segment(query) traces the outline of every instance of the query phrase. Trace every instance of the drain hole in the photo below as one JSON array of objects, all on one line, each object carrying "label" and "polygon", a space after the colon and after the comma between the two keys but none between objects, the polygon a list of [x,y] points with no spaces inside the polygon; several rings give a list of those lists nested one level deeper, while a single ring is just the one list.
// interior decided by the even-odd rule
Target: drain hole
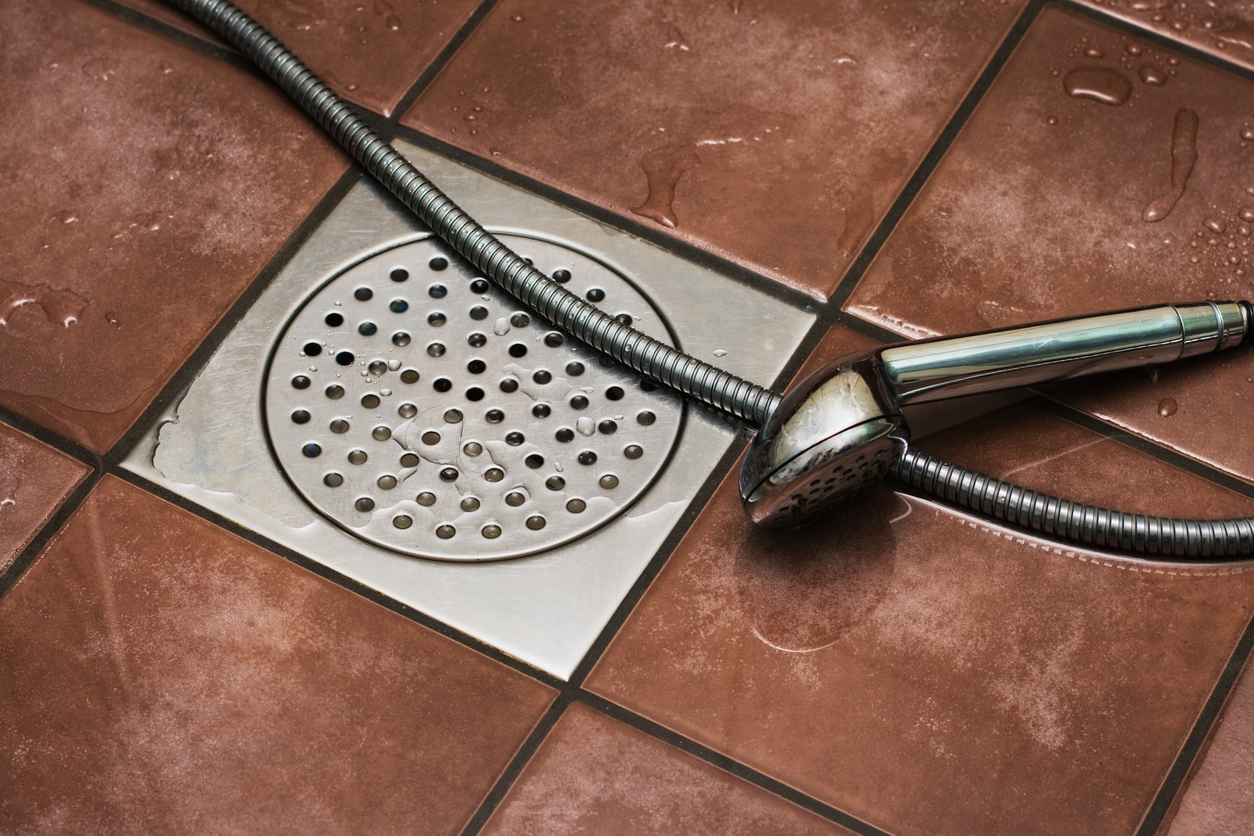
[{"label": "drain hole", "polygon": [[555,435],[556,440],[562,443],[568,443],[574,439],[574,431],[565,427],[558,430]]},{"label": "drain hole", "polygon": [[564,339],[563,335],[557,332],[551,332],[545,335],[544,341],[547,347],[559,347],[564,344]]},{"label": "drain hole", "polygon": [[527,466],[532,469],[537,469],[543,466],[544,462],[543,456],[536,454],[528,455],[525,461]]},{"label": "drain hole", "polygon": [[609,435],[615,433],[618,427],[616,422],[610,419],[602,420],[598,425],[598,431],[603,434]]},{"label": "drain hole", "polygon": [[302,390],[306,389],[311,385],[311,381],[307,376],[301,375],[297,375],[291,380],[291,384],[295,389]]},{"label": "drain hole", "polygon": [[465,444],[462,451],[468,456],[475,457],[481,454],[483,450],[482,445],[477,442],[472,441]]},{"label": "drain hole", "polygon": [[453,526],[446,524],[438,527],[436,530],[437,537],[444,539],[450,539],[455,536],[456,530]]},{"label": "drain hole", "polygon": [[551,413],[551,408],[548,404],[538,403],[533,406],[532,411],[533,416],[540,418],[547,418]]},{"label": "drain hole", "polygon": [[499,384],[501,391],[508,393],[514,393],[519,387],[519,383],[517,379],[510,377],[501,380]]},{"label": "drain hole", "polygon": [[303,409],[294,411],[291,416],[293,422],[297,424],[304,424],[309,422],[311,417],[309,412]]},{"label": "drain hole", "polygon": [[577,410],[583,410],[588,406],[589,402],[587,397],[582,395],[577,395],[571,399],[570,404],[571,407]]},{"label": "drain hole", "polygon": [[514,507],[518,507],[525,503],[526,497],[521,492],[513,491],[506,495],[505,500],[507,505]]},{"label": "drain hole", "polygon": [[365,321],[358,325],[358,332],[364,336],[373,336],[378,330],[377,325],[369,321]]},{"label": "drain hole", "polygon": [[437,284],[429,287],[428,294],[435,299],[441,299],[448,295],[447,287]]},{"label": "drain hole", "polygon": [[325,393],[328,398],[335,400],[342,398],[345,393],[343,387],[337,384],[332,384],[326,388]]},{"label": "drain hole", "polygon": [[[407,333],[402,331],[400,332],[396,332],[392,337],[393,344],[399,347],[407,346],[411,341],[411,336]],[[415,372],[415,381],[417,378]]]},{"label": "drain hole", "polygon": [[531,530],[536,531],[543,529],[546,525],[546,521],[544,517],[539,515],[532,515],[526,521],[526,527]]},{"label": "drain hole", "polygon": [[446,315],[441,312],[433,312],[428,316],[427,320],[430,325],[434,327],[441,327],[446,323],[447,319]]},{"label": "drain hole", "polygon": [[617,386],[612,386],[606,390],[606,397],[612,401],[617,401],[622,399],[624,395],[624,390]]},{"label": "drain hole", "polygon": [[486,345],[487,339],[485,335],[476,331],[468,336],[467,341],[470,346],[476,348],[480,348]]},{"label": "drain hole", "polygon": [[303,347],[303,351],[306,356],[318,356],[322,350],[322,346],[316,342],[309,342]]},{"label": "drain hole", "polygon": [[594,464],[597,460],[596,453],[590,450],[586,450],[579,453],[577,459],[580,464],[585,466]]},{"label": "drain hole", "polygon": [[381,376],[387,371],[388,367],[386,362],[382,360],[376,360],[369,363],[368,370],[372,375]]},{"label": "drain hole", "polygon": [[493,524],[485,526],[482,530],[482,536],[488,539],[497,539],[501,534],[501,528],[498,526]]},{"label": "drain hole", "polygon": [[394,299],[389,304],[389,309],[395,313],[402,313],[407,311],[409,306],[407,301],[403,299]]},{"label": "drain hole", "polygon": [[353,294],[355,299],[362,302],[370,300],[373,296],[373,291],[368,287],[363,286],[356,289]]},{"label": "drain hole", "polygon": [[385,441],[391,438],[391,431],[389,427],[383,426],[377,426],[372,432],[372,437],[376,440],[381,441]]},{"label": "drain hole", "polygon": [[413,523],[412,518],[407,515],[401,514],[393,518],[393,525],[398,529],[407,529],[411,527]]},{"label": "drain hole", "polygon": [[324,476],[323,481],[326,486],[333,488],[341,486],[344,480],[341,474],[334,472],[329,472]]},{"label": "drain hole", "polygon": [[463,420],[463,415],[459,410],[453,409],[448,409],[444,414],[444,419],[447,423],[454,424],[459,423]]},{"label": "drain hole", "polygon": [[499,423],[504,420],[505,415],[500,409],[493,409],[488,411],[485,415],[486,420],[490,423]]},{"label": "drain hole", "polygon": [[521,343],[516,343],[509,346],[508,353],[515,358],[521,358],[527,354],[527,346]]},{"label": "drain hole", "polygon": [[472,374],[480,374],[486,370],[486,363],[480,359],[472,359],[467,365],[467,370]]},{"label": "drain hole", "polygon": [[466,392],[466,396],[469,401],[476,402],[482,400],[484,396],[484,391],[478,387],[471,387]]},{"label": "drain hole", "polygon": [[429,261],[428,266],[434,271],[443,271],[450,265],[446,258],[440,256],[436,256]]},{"label": "drain hole", "polygon": [[582,499],[574,498],[566,502],[566,508],[568,512],[576,514],[581,513],[586,509],[586,504]]},{"label": "drain hole", "polygon": [[390,276],[391,280],[395,282],[404,282],[409,278],[409,274],[407,270],[403,268],[396,268],[391,271]]},{"label": "drain hole", "polygon": [[342,366],[347,366],[352,364],[356,358],[350,351],[341,351],[335,356],[336,363]]},{"label": "drain hole", "polygon": [[478,510],[480,506],[479,500],[473,497],[466,497],[461,501],[460,506],[463,511],[468,512],[472,512]]},{"label": "drain hole", "polygon": [[530,319],[527,314],[519,312],[512,315],[510,319],[510,324],[516,328],[522,328],[527,327],[530,323]]},{"label": "drain hole", "polygon": [[548,478],[545,483],[547,488],[552,491],[561,491],[565,486],[565,481],[563,477],[554,475]]},{"label": "drain hole", "polygon": [[637,420],[640,425],[649,426],[655,423],[656,417],[653,412],[646,410],[638,413]]},{"label": "drain hole", "polygon": [[506,443],[512,446],[518,446],[525,442],[525,436],[520,432],[514,431],[507,434],[505,438]]},{"label": "drain hole", "polygon": [[368,409],[372,409],[377,408],[380,404],[380,398],[374,394],[367,394],[362,397],[361,402],[362,406]]},{"label": "drain hole", "polygon": [[447,378],[438,378],[433,383],[433,389],[438,392],[444,393],[450,391],[452,387],[452,381]]},{"label": "drain hole", "polygon": [[585,370],[584,364],[576,361],[567,364],[566,371],[570,376],[579,376],[583,374]]},{"label": "drain hole", "polygon": [[310,443],[303,446],[302,451],[303,455],[308,458],[314,458],[319,456],[322,451],[320,446],[315,443]]},{"label": "drain hole", "polygon": [[338,434],[346,433],[350,428],[349,422],[343,419],[336,419],[331,422],[329,427],[332,432]]},{"label": "drain hole", "polygon": [[484,320],[489,316],[489,312],[487,308],[482,306],[475,306],[470,311],[470,315],[473,320],[480,321]]},{"label": "drain hole", "polygon": [[624,449],[624,456],[628,459],[634,460],[640,458],[643,454],[643,449],[638,445],[630,445]]},{"label": "drain hole", "polygon": [[570,271],[563,269],[558,269],[553,274],[553,279],[560,284],[564,284],[570,281],[571,277]]},{"label": "drain hole", "polygon": [[460,473],[454,468],[448,467],[441,470],[439,475],[441,480],[447,482],[455,482]]},{"label": "drain hole", "polygon": [[332,312],[327,314],[324,321],[329,327],[338,327],[342,325],[344,321],[344,317],[338,312]]},{"label": "drain hole", "polygon": [[473,293],[480,294],[488,293],[489,288],[489,284],[485,279],[479,278],[472,281],[470,285],[470,289]]},{"label": "drain hole", "polygon": [[619,481],[617,477],[611,474],[603,475],[599,480],[599,484],[601,488],[609,490],[618,487]]},{"label": "drain hole", "polygon": [[410,468],[417,467],[420,461],[418,456],[412,453],[407,453],[401,456],[400,463],[403,468]]},{"label": "drain hole", "polygon": [[353,450],[348,455],[348,461],[354,465],[360,465],[365,463],[368,457],[364,450]]},{"label": "drain hole", "polygon": [[442,343],[434,342],[428,345],[427,350],[428,355],[432,357],[439,357],[444,355],[446,351],[446,347]]},{"label": "drain hole", "polygon": [[587,291],[586,298],[591,302],[597,303],[602,302],[605,298],[605,293],[603,289],[597,288],[592,288]]},{"label": "drain hole", "polygon": [[416,498],[417,503],[421,506],[426,507],[430,507],[434,505],[436,501],[436,497],[433,493],[427,492],[421,492]]},{"label": "drain hole", "polygon": [[625,326],[631,326],[633,319],[628,313],[620,313],[614,317],[616,321]]},{"label": "drain hole", "polygon": [[503,469],[495,468],[490,468],[485,472],[484,477],[486,481],[494,483],[499,482],[503,479],[504,475]]},{"label": "drain hole", "polygon": [[438,444],[441,439],[440,433],[433,431],[427,431],[422,435],[421,439],[424,444],[431,446]]},{"label": "drain hole", "polygon": [[395,488],[397,484],[397,479],[391,475],[383,475],[377,481],[377,486],[384,490],[390,490]]},{"label": "drain hole", "polygon": [[361,512],[368,512],[374,509],[375,505],[374,500],[368,497],[363,497],[356,500],[354,504],[356,509]]},{"label": "drain hole", "polygon": [[414,404],[408,403],[404,403],[398,407],[398,414],[401,418],[408,419],[413,418],[417,413],[417,408]]},{"label": "drain hole", "polygon": [[420,375],[418,371],[413,369],[407,369],[400,374],[400,376],[403,383],[410,384],[416,383],[420,379]]}]

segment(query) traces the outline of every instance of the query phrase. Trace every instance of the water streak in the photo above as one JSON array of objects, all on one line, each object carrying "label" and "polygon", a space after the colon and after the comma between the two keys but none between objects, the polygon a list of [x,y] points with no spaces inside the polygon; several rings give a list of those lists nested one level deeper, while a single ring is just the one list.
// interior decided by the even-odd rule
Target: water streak
[{"label": "water streak", "polygon": [[1183,194],[1197,159],[1196,145],[1199,120],[1196,113],[1186,108],[1178,111],[1175,118],[1171,149],[1172,166],[1171,173],[1171,189],[1153,202],[1144,210],[1142,217],[1147,222],[1157,222],[1167,217]]}]

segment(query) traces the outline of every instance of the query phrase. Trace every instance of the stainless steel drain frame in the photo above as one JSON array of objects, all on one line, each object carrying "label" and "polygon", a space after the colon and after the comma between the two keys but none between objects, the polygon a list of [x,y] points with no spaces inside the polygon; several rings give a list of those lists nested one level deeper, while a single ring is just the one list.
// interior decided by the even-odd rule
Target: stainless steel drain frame
[{"label": "stainless steel drain frame", "polygon": [[[691,405],[668,465],[626,510],[586,534],[552,548],[509,560],[453,562],[414,557],[364,541],[328,520],[291,486],[271,456],[264,424],[262,386],[270,351],[278,335],[317,289],[368,256],[413,242],[427,232],[375,184],[363,180],[354,186],[291,258],[167,413],[155,421],[123,466],[163,487],[556,676],[568,678],[735,437],[735,430],[720,416]],[[398,148],[494,233],[525,237],[577,252],[630,280],[668,321],[685,351],[754,381],[769,382],[778,376],[814,320],[812,314],[734,282],[629,235],[401,141]]]}]

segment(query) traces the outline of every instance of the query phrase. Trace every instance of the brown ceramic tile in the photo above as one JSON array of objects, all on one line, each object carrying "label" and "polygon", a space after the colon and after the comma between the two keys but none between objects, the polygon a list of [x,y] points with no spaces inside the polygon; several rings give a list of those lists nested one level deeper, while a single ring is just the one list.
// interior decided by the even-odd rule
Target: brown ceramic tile
[{"label": "brown ceramic tile", "polygon": [[1078,0],[1172,39],[1178,40],[1222,58],[1254,69],[1254,10],[1249,3],[1232,0]]},{"label": "brown ceramic tile", "polygon": [[0,17],[0,38],[6,45],[0,63],[0,104],[12,129],[0,132],[0,180],[6,184],[3,217],[6,256],[0,290],[0,403],[97,451],[106,451],[127,429],[171,375],[346,168],[346,160],[269,85],[248,74],[193,53],[72,0],[10,5]]},{"label": "brown ceramic tile", "polygon": [[1222,716],[1213,729],[1208,749],[1195,769],[1187,788],[1178,796],[1176,810],[1168,828],[1162,829],[1166,836],[1247,836],[1254,818],[1254,794],[1249,779],[1254,772],[1254,685],[1247,670],[1246,675],[1236,686]]},{"label": "brown ceramic tile", "polygon": [[554,696],[551,690],[111,477],[106,477],[17,585],[0,602],[1,749],[5,790],[0,796],[0,831],[8,833],[458,833]]},{"label": "brown ceramic tile", "polygon": [[[314,0],[240,0],[235,4],[254,17],[316,73],[344,97],[388,116],[407,90],[457,32],[483,0],[364,0],[354,3]],[[142,11],[199,37],[221,43],[194,19],[158,0],[118,0],[125,5]]]},{"label": "brown ceramic tile", "polygon": [[0,573],[48,520],[62,502],[90,471],[87,466],[8,426],[0,425]]},{"label": "brown ceramic tile", "polygon": [[847,830],[817,817],[777,797],[576,702],[561,718],[484,829],[485,836],[516,834],[692,834],[850,834]]},{"label": "brown ceramic tile", "polygon": [[[883,486],[808,528],[792,531],[751,529],[739,505],[734,472],[712,499],[591,675],[588,688],[894,834],[1134,832],[1247,623],[1254,603],[1254,568],[1173,567],[1107,557],[1016,534]],[[1203,508],[1249,514],[1254,503],[1020,405],[920,441],[921,448],[1045,490],[1188,513]],[[846,350],[849,337],[836,331],[823,342],[814,361]]]},{"label": "brown ceramic tile", "polygon": [[[1251,247],[1249,218],[1254,219],[1254,145],[1241,138],[1249,115],[1232,104],[1254,95],[1251,82],[1171,54],[1125,34],[1052,7],[1044,11],[849,300],[848,310],[910,336],[951,333],[1155,303],[1249,296]],[[1254,479],[1254,436],[1231,432],[1247,418],[1254,370],[1245,351],[1181,365],[1153,378],[1140,371],[1057,387],[1051,392],[1099,416],[1248,479]],[[1173,164],[1179,180],[1189,161],[1196,126],[1196,159],[1181,196],[1165,217],[1147,222],[1170,203]],[[1118,106],[1068,94],[1068,86],[1077,90],[1106,86],[1127,101]],[[1143,67],[1153,67],[1161,84],[1143,82]]]},{"label": "brown ceramic tile", "polygon": [[758,0],[545,3],[540,0],[506,0],[497,5],[403,121],[436,137],[818,296],[828,295],[1013,22],[1023,3],[987,0],[956,2],[769,3]]}]

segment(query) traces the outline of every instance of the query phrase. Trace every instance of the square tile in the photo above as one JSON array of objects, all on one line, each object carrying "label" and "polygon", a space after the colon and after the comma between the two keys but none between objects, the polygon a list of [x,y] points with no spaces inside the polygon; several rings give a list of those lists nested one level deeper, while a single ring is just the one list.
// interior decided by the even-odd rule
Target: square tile
[{"label": "square tile", "polygon": [[577,702],[566,711],[482,831],[489,836],[512,834],[690,834],[696,836],[737,833],[850,834],[848,830],[802,810],[792,804]]},{"label": "square tile", "polygon": [[[480,0],[373,0],[351,3],[317,0],[240,0],[235,5],[255,18],[341,96],[388,117],[398,102],[480,4]],[[116,0],[121,3],[212,42],[221,43],[207,28],[162,0]]]},{"label": "square tile", "polygon": [[89,467],[11,427],[0,423],[0,573],[30,541],[70,493],[90,471]]},{"label": "square tile", "polygon": [[33,834],[117,832],[178,833],[458,833],[554,697],[553,690],[346,591],[108,475],[0,604],[0,681],[6,682],[0,748],[5,754],[5,792],[0,799],[0,830]]},{"label": "square tile", "polygon": [[[847,302],[846,310],[912,337],[955,333],[1151,304],[1239,298],[1249,294],[1254,145],[1241,137],[1249,116],[1232,104],[1254,95],[1251,82],[1056,7],[1046,7]],[[1051,387],[1051,394],[1111,422],[1249,480],[1254,480],[1254,437],[1229,430],[1244,423],[1253,389],[1247,354],[1243,350],[1163,369],[1153,375],[1135,371]],[[1172,176],[1184,191],[1175,195]]]},{"label": "square tile", "polygon": [[503,0],[492,11],[402,121],[430,135],[819,297],[828,296],[1019,14],[1024,3],[987,0],[826,3],[727,0],[720,2],[545,3],[540,0]]},{"label": "square tile", "polygon": [[1103,0],[1078,0],[1083,3],[1169,38],[1177,40],[1248,68],[1254,68],[1254,11],[1247,2],[1236,0]]},{"label": "square tile", "polygon": [[346,159],[268,84],[252,75],[194,53],[72,0],[9,7],[0,18],[0,37],[5,43],[0,100],[11,124],[23,127],[0,135],[0,181],[5,183],[6,268],[0,287],[0,404],[100,453],[110,449],[346,168]]},{"label": "square tile", "polygon": [[[1254,573],[1248,565],[1217,567],[1156,564],[1066,547],[1008,530],[885,485],[805,529],[754,530],[741,510],[733,473],[716,493],[587,680],[587,688],[893,834],[1094,832],[1131,834],[1144,814],[1247,623],[1254,603]],[[1251,501],[1020,404],[918,441],[921,448],[1046,491],[1098,497],[1161,513],[1251,513]],[[837,355],[853,340],[836,330],[821,345],[818,357]]]},{"label": "square tile", "polygon": [[[407,211],[370,182],[355,186],[254,305],[177,404],[137,445],[124,467],[561,678],[570,675],[733,440],[736,432],[727,421],[700,408],[687,408],[664,470],[634,504],[618,503],[623,512],[587,536],[530,556],[489,563],[452,562],[411,557],[376,546],[316,512],[273,464],[261,400],[271,352],[281,340],[280,329],[316,288],[366,258],[423,237],[426,233]],[[573,249],[624,277],[651,301],[684,350],[752,380],[767,382],[777,377],[813,320],[812,315],[727,280],[650,245],[402,142],[399,147],[436,183],[492,231]],[[414,385],[421,408],[477,408],[462,385],[440,396],[426,356],[413,360],[426,376]],[[434,521],[414,508],[414,533],[448,522],[461,538],[477,536],[455,505],[434,504],[430,513],[448,513]],[[438,471],[420,468],[407,474],[385,502],[412,502]],[[434,339],[418,310],[421,298],[415,297],[409,315],[415,347]],[[412,356],[382,339],[378,358]],[[370,415],[402,434],[395,411]],[[392,398],[401,370],[380,384]],[[469,477],[475,468],[458,459],[448,459]],[[322,373],[339,369],[327,356]],[[463,366],[450,372],[461,381]],[[458,336],[449,356],[466,337]],[[396,287],[380,273],[383,286]],[[502,440],[484,437],[485,446]],[[321,397],[321,385],[308,390]],[[511,326],[501,318],[502,334]]]}]

